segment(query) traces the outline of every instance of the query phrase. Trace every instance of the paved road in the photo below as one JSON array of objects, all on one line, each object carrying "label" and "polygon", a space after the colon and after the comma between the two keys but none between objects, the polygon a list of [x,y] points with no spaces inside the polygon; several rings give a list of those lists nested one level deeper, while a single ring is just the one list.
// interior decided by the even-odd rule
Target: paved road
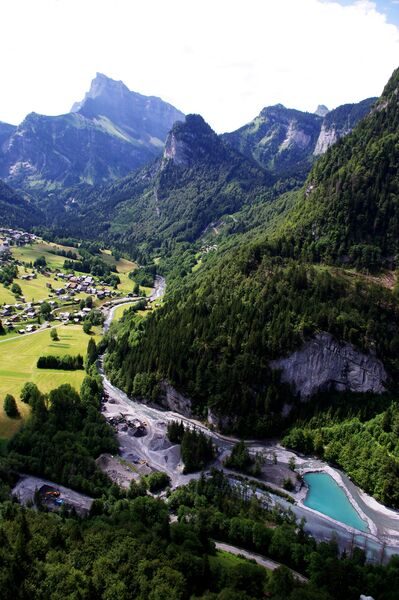
[{"label": "paved road", "polygon": [[[215,542],[215,545],[218,550],[222,550],[230,553],[236,555],[241,555],[250,560],[254,560],[257,564],[267,569],[271,570],[275,570],[280,567],[286,565],[282,565],[282,564],[260,555],[237,547],[229,544],[219,542]],[[307,578],[295,571],[291,569],[289,569],[297,580],[304,583],[308,582]]]},{"label": "paved road", "polygon": [[[18,334],[17,336],[10,337],[4,340],[0,340],[0,343],[4,343],[17,339],[21,339],[21,338],[36,334],[46,330],[50,330],[50,328],[47,323],[42,324],[39,328],[32,332],[22,334]],[[55,325],[51,325],[51,328],[57,328],[63,325],[63,323],[62,323]],[[21,327],[22,329],[23,325],[21,322]]]}]

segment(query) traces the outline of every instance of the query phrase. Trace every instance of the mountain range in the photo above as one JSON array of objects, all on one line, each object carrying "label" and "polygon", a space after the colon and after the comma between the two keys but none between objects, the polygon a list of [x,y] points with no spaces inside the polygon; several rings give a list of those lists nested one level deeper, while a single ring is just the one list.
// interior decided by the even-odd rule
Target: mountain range
[{"label": "mountain range", "polygon": [[[397,327],[399,322],[396,276],[392,271],[381,274],[381,268],[395,268],[398,250],[399,144],[399,73],[397,69],[368,114],[357,124],[352,132],[332,146],[314,164],[303,188],[290,194],[290,202],[274,198],[267,181],[251,178],[253,197],[244,196],[238,204],[244,210],[229,214],[233,222],[245,214],[246,200],[253,212],[260,212],[266,218],[258,227],[242,232],[238,227],[230,237],[213,231],[213,246],[194,245],[188,261],[189,245],[172,260],[182,268],[168,270],[168,264],[160,265],[172,281],[173,293],[161,308],[137,327],[133,317],[125,319],[109,357],[109,370],[115,381],[130,394],[135,376],[152,376],[154,383],[166,380],[191,401],[194,413],[210,418],[222,428],[249,436],[268,436],[278,434],[301,410],[299,400],[315,394],[319,406],[336,392],[345,393],[349,407],[359,393],[378,398],[385,391],[396,392],[399,372]],[[181,182],[187,168],[191,171],[189,181],[197,185],[191,160],[199,167],[198,129],[205,126],[196,117],[188,117],[185,124],[177,125],[167,144],[166,158],[172,161],[172,181]],[[374,494],[377,484],[370,481],[363,484]],[[210,202],[218,197],[219,189],[215,186]],[[312,392],[307,393],[306,382],[312,382]],[[346,464],[344,453],[337,463]],[[393,498],[388,491],[381,498]],[[246,169],[255,162],[241,165]]]},{"label": "mountain range", "polygon": [[60,201],[51,201],[44,205],[55,229],[74,235],[96,238],[100,236],[121,249],[143,257],[143,252],[149,257],[152,252],[169,252],[177,242],[192,243],[214,227],[221,217],[234,214],[244,207],[258,203],[267,198],[272,184],[271,177],[252,159],[248,159],[225,143],[199,115],[188,115],[183,122],[177,122],[168,135],[162,157],[128,176],[101,187],[67,190]]},{"label": "mountain range", "polygon": [[[166,138],[175,122],[184,120],[184,113],[157,97],[148,97],[129,90],[123,83],[98,73],[82,101],[74,103],[69,113],[57,116],[46,116],[30,112],[18,127],[0,122],[0,178],[13,187],[26,191],[40,198],[77,186],[98,185],[121,178],[149,163],[162,155]],[[352,129],[355,124],[369,111],[374,99],[369,99],[354,105],[345,105],[326,113],[326,107],[322,107],[314,114],[288,109],[280,105],[264,108],[258,117],[235,132],[223,134],[221,139],[248,158],[253,159],[277,181],[286,180],[288,189],[303,182],[315,158]]]},{"label": "mountain range", "polygon": [[[277,106],[264,108],[256,119],[235,132],[217,135],[199,114],[184,116],[173,108],[130,92],[123,84],[98,76],[83,101],[62,117],[28,116],[30,134],[1,123],[2,164],[15,152],[0,189],[1,220],[14,225],[25,223],[61,243],[66,237],[97,242],[94,246],[109,247],[140,262],[139,274],[151,277],[157,272],[168,278],[168,291],[162,304],[142,318],[133,309],[107,334],[106,372],[111,381],[132,395],[138,381],[146,399],[165,400],[162,390],[171,389],[195,415],[239,436],[259,437],[279,435],[293,424],[309,423],[306,430],[291,435],[289,444],[300,451],[324,455],[345,469],[363,488],[385,502],[399,507],[399,426],[392,416],[398,393],[399,369],[399,322],[397,268],[399,249],[399,70],[394,72],[380,97],[328,111],[320,106],[315,115]],[[135,169],[118,159],[127,147],[143,150]],[[9,188],[8,181],[20,188],[16,193]],[[65,143],[72,138],[83,146]],[[396,485],[386,485],[387,475]]]},{"label": "mountain range", "polygon": [[303,181],[306,177],[316,156],[326,153],[328,148],[350,132],[353,128],[370,110],[377,98],[370,98],[356,104],[345,104],[329,112],[324,106],[320,112],[320,106],[316,113],[309,113],[287,108],[280,104],[264,108],[256,118],[248,124],[233,132],[224,134],[222,138],[240,152],[246,156],[254,159],[277,179],[293,177]]}]

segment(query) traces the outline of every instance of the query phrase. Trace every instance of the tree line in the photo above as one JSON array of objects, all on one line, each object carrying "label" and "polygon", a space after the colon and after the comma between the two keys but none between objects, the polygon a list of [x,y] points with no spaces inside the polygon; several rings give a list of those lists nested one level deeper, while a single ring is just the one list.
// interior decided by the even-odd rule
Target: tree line
[{"label": "tree line", "polygon": [[84,369],[84,360],[82,356],[78,355],[74,356],[70,355],[56,356],[48,355],[46,356],[39,356],[37,363],[37,368],[42,369],[49,369],[72,370],[80,370]]}]

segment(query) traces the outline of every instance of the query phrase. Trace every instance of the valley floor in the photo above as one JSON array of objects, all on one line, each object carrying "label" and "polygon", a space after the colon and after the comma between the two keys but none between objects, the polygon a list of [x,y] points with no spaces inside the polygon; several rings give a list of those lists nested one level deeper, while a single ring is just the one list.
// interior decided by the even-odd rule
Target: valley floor
[{"label": "valley floor", "polygon": [[[261,452],[267,457],[265,470],[260,479],[250,478],[255,485],[257,496],[270,506],[278,504],[293,511],[298,520],[306,518],[305,529],[318,540],[329,540],[335,536],[341,548],[350,551],[354,545],[364,548],[370,560],[380,562],[399,552],[399,512],[387,508],[363,492],[343,473],[318,459],[298,455],[284,448],[275,442],[263,443],[252,441],[249,445],[251,452]],[[217,449],[217,456],[212,466],[224,470],[231,478],[233,484],[238,485],[233,472],[225,469],[224,460],[238,440],[212,431],[202,423],[173,412],[161,410],[129,399],[126,394],[111,384],[103,373],[104,387],[107,399],[102,408],[103,413],[116,429],[122,458],[140,473],[142,469],[164,471],[170,476],[173,487],[183,485],[193,478],[199,478],[199,473],[184,475],[179,445],[171,444],[167,438],[167,422],[180,419],[186,426],[198,428],[212,439]],[[368,526],[368,532],[360,532],[304,505],[307,490],[306,486],[296,486],[294,493],[287,493],[281,486],[281,481],[289,470],[288,465],[291,458],[295,459],[296,471],[301,474],[318,471],[327,473],[341,486],[352,505]],[[129,425],[135,418],[145,427],[145,435],[137,434]],[[275,490],[277,494],[284,494],[293,498],[294,504],[277,495],[262,490],[262,483]],[[270,478],[268,471],[278,472],[281,477]],[[277,458],[277,465],[271,464]],[[256,482],[260,483],[256,489]]]}]

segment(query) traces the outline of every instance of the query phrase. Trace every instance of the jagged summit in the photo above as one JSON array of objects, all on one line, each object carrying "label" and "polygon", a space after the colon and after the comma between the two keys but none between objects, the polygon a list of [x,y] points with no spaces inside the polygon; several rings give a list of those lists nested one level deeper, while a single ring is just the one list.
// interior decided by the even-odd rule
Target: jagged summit
[{"label": "jagged summit", "polygon": [[326,105],[321,104],[323,105],[318,105],[317,109],[313,113],[321,117],[324,117],[330,112]]},{"label": "jagged summit", "polygon": [[117,94],[121,95],[130,93],[128,88],[121,80],[117,81],[101,73],[97,72],[95,77],[92,81],[89,91],[85,95],[83,99],[79,102],[75,102],[71,108],[71,112],[78,112],[83,109],[86,103],[90,99],[94,99],[100,96],[111,95],[114,99]]},{"label": "jagged summit", "polygon": [[186,116],[185,121],[179,121],[175,123],[167,138],[164,153],[164,160],[172,160],[176,165],[189,166],[195,162],[207,160],[206,161],[218,160],[226,155],[226,150],[223,143],[217,135],[201,116],[196,114],[191,114]]},{"label": "jagged summit", "polygon": [[154,145],[162,146],[169,131],[175,122],[184,118],[184,114],[168,103],[155,96],[146,96],[130,90],[123,82],[114,80],[98,72],[96,76],[92,81],[90,88],[83,100],[72,107],[72,111],[83,115],[91,119],[106,117],[134,139],[147,140]]}]

